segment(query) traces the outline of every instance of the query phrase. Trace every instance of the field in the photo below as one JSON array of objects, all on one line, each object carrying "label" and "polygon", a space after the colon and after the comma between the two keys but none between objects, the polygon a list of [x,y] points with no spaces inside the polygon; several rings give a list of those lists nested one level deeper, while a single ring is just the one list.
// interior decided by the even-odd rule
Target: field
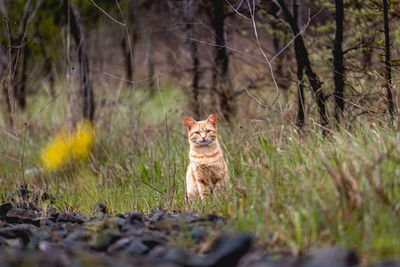
[{"label": "field", "polygon": [[[250,231],[255,235],[257,243],[272,253],[280,255],[300,255],[314,247],[335,246],[353,249],[360,253],[363,263],[375,262],[384,258],[400,258],[400,230],[399,219],[400,188],[399,177],[400,147],[398,130],[387,123],[376,120],[353,124],[351,129],[342,129],[324,136],[313,124],[304,132],[300,132],[288,121],[283,128],[279,123],[260,120],[260,116],[268,117],[271,111],[256,109],[258,113],[257,120],[247,119],[239,117],[231,124],[219,122],[219,140],[229,167],[230,182],[225,195],[190,204],[185,199],[185,169],[188,162],[188,145],[184,120],[185,99],[181,91],[168,84],[162,84],[159,91],[151,94],[139,89],[135,96],[135,156],[134,209],[145,212],[160,208],[183,211],[197,210],[202,213],[215,213],[229,218],[226,230],[233,228],[245,232]],[[106,204],[114,214],[132,210],[133,199],[132,176],[130,92],[128,88],[122,90],[119,98],[98,108],[99,117],[96,122],[96,136],[94,148],[88,160],[71,164],[51,173],[41,168],[40,154],[46,143],[62,128],[68,129],[69,125],[61,124],[68,115],[67,94],[61,94],[50,102],[43,96],[33,96],[26,112],[18,115],[17,122],[32,121],[26,134],[15,140],[5,135],[1,143],[5,153],[0,158],[0,190],[4,196],[24,182],[34,191],[45,191],[58,196],[56,204],[60,210],[92,213],[97,201]],[[23,165],[12,159],[13,155],[17,158],[23,158]],[[253,101],[244,95],[239,101]]]}]

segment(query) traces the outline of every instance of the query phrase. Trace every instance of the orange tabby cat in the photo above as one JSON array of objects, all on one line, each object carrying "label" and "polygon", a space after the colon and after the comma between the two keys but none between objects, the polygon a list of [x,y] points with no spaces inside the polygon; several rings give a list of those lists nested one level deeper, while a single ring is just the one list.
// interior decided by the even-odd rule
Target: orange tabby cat
[{"label": "orange tabby cat", "polygon": [[191,118],[186,117],[185,121],[188,131],[190,146],[190,162],[188,166],[186,175],[187,193],[189,199],[196,199],[200,196],[202,200],[208,192],[212,193],[223,189],[228,178],[228,172],[226,163],[224,159],[222,151],[218,143],[217,136],[217,129],[216,125],[217,119],[216,115],[212,114],[205,121],[196,121]]}]

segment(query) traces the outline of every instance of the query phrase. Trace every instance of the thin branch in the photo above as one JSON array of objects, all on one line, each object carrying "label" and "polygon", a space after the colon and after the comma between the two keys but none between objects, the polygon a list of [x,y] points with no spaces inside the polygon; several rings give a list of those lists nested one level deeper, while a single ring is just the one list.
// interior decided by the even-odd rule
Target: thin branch
[{"label": "thin branch", "polygon": [[[169,137],[168,120],[167,111],[164,102],[160,89],[159,83],[159,79],[157,77],[156,83],[161,101],[163,107],[165,118],[166,140],[167,142],[168,164],[168,177],[169,185],[171,185],[170,166],[171,165],[170,162],[171,162],[170,157],[170,146]],[[174,194],[174,192],[171,193]],[[175,181],[174,184],[175,186]],[[173,194],[172,197],[173,199]]]},{"label": "thin branch", "polygon": [[[124,27],[126,27],[126,23],[123,17],[123,21],[125,22],[122,23],[116,19],[114,18],[103,9],[94,2],[94,0],[90,0],[93,5],[97,8],[104,14],[113,21],[118,24]],[[122,16],[124,15],[122,14],[121,14]],[[119,8],[119,3],[118,6]],[[121,10],[120,11],[121,13]]]},{"label": "thin branch", "polygon": [[277,57],[287,49],[294,41],[298,36],[302,35],[302,34],[308,27],[310,23],[315,17],[319,15],[319,13],[323,10],[323,6],[319,11],[310,18],[310,11],[309,9],[308,16],[308,20],[306,24],[302,27],[298,34],[297,34],[279,51],[275,56],[274,55],[270,61],[272,63],[276,57]]},{"label": "thin branch", "polygon": [[271,105],[264,104],[256,98],[250,94],[250,93],[247,88],[244,88],[244,89],[247,93],[250,98],[252,99],[258,104],[263,107],[270,107]]},{"label": "thin branch", "polygon": [[241,0],[241,1],[238,6],[237,8],[233,7],[233,5],[227,0],[224,1],[232,8],[232,10],[240,16],[248,20],[250,20],[252,19],[248,17],[239,12],[238,10],[243,2],[245,0]]},{"label": "thin branch", "polygon": [[283,110],[281,101],[280,96],[280,92],[279,87],[276,80],[271,62],[270,62],[261,46],[259,39],[258,34],[257,28],[255,20],[255,1],[253,0],[253,9],[251,8],[249,0],[247,0],[247,2],[252,21],[255,36],[257,44],[270,70],[271,75],[276,91],[278,97],[278,101],[280,110],[281,117],[282,127],[284,127],[284,121]]},{"label": "thin branch", "polygon": [[[135,108],[134,101],[135,86],[134,79],[132,83],[131,108],[131,129],[132,141],[131,139],[132,145],[132,185],[133,201],[132,206],[134,210],[135,208],[135,203],[136,205],[137,210],[138,208],[135,191],[135,158],[134,151],[135,153],[134,131],[134,106]],[[128,42],[129,48],[130,57],[132,68],[132,80],[135,77],[134,58],[133,50],[130,36],[128,27],[126,22],[125,17],[119,4],[118,0],[115,0],[116,3],[122,17],[125,30]]]}]

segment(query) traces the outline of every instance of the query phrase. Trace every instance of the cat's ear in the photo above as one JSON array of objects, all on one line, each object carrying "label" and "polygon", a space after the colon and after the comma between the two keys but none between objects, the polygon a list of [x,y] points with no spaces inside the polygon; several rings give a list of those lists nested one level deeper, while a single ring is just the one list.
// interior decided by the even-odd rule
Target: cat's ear
[{"label": "cat's ear", "polygon": [[215,114],[211,114],[208,118],[207,120],[211,123],[212,123],[215,128],[216,126],[217,120],[217,116]]},{"label": "cat's ear", "polygon": [[190,130],[196,122],[196,121],[189,117],[186,117],[185,119],[185,123],[188,130]]}]

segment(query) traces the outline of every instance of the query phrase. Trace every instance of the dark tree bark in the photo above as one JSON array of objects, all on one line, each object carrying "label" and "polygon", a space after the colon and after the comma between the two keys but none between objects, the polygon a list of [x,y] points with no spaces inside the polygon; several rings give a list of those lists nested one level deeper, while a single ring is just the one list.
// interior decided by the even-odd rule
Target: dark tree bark
[{"label": "dark tree bark", "polygon": [[298,35],[294,42],[295,49],[296,53],[299,53],[299,58],[301,58],[301,61],[304,66],[306,75],[313,91],[316,97],[316,101],[319,109],[320,118],[320,122],[323,127],[328,126],[328,119],[326,111],[325,97],[321,87],[322,84],[319,78],[314,72],[311,66],[311,63],[308,56],[308,53],[301,35],[299,35],[299,30],[297,22],[290,13],[288,9],[283,0],[277,0],[289,24],[292,31],[293,36]]},{"label": "dark tree bark", "polygon": [[149,29],[146,33],[146,40],[148,51],[148,59],[147,57],[148,63],[148,76],[150,79],[149,82],[149,87],[154,93],[155,85],[154,78],[150,78],[151,77],[154,77],[155,73],[154,54],[153,43],[151,29]]},{"label": "dark tree bark", "polygon": [[[12,60],[12,68],[15,69],[15,73],[12,83],[13,95],[16,101],[16,104],[23,110],[26,105],[26,83],[27,75],[26,75],[29,53],[29,49],[28,44],[25,44],[21,47],[16,49],[17,52],[12,55],[13,59]],[[18,36],[12,38],[12,43],[15,44],[22,45],[26,39],[25,33],[28,26],[28,22],[30,15],[29,9],[30,5],[30,2],[27,2],[25,6],[24,15],[23,13],[22,24]],[[19,53],[19,56],[16,54]]]},{"label": "dark tree bark", "polygon": [[8,88],[8,86],[6,80],[7,80],[6,73],[6,66],[5,64],[6,60],[6,56],[5,51],[4,51],[2,46],[0,44],[0,83],[1,93],[3,94],[5,101],[6,110],[5,114],[8,125],[12,125],[13,120],[11,114],[12,114],[12,110]]},{"label": "dark tree bark", "polygon": [[80,12],[78,8],[70,3],[70,29],[76,45],[78,49],[78,54],[80,70],[79,72],[80,76],[80,92],[82,99],[82,114],[84,119],[94,120],[95,110],[95,104],[93,88],[92,79],[90,71],[90,66],[84,29],[84,26],[81,20]]},{"label": "dark tree bark", "polygon": [[[125,67],[125,71],[127,79],[127,80],[131,81],[133,77],[132,76],[132,66],[130,58],[130,51],[128,41],[125,35],[121,42],[121,46],[124,57]],[[130,35],[134,37],[131,39],[133,43],[133,47],[135,47],[135,45],[137,37],[133,34]]]},{"label": "dark tree bark", "polygon": [[[297,118],[296,123],[299,128],[303,127],[305,123],[304,99],[304,85],[303,81],[304,65],[302,59],[301,54],[299,49],[295,49],[295,53],[297,66],[297,73],[298,103],[298,107]],[[293,18],[297,25],[298,19],[298,9],[297,0],[292,0]],[[298,36],[296,39],[299,38]]]},{"label": "dark tree bark", "polygon": [[230,89],[227,75],[228,73],[228,69],[229,59],[225,44],[224,19],[225,19],[224,8],[224,0],[213,0],[211,1],[213,8],[213,25],[215,33],[215,55],[214,62],[215,66],[213,76],[213,86],[214,90],[217,94],[221,111],[224,117],[229,121],[234,112],[233,97]]},{"label": "dark tree bark", "polygon": [[[277,81],[277,83],[279,87],[282,91],[287,91],[289,88],[289,80],[286,73],[285,64],[286,59],[285,59],[284,55],[283,55],[276,57],[274,64],[274,71]],[[274,29],[271,35],[273,45],[275,54],[279,53],[282,48],[282,44],[283,38],[280,38],[277,32],[278,31],[276,25],[272,24],[271,27]]]},{"label": "dark tree bark", "polygon": [[343,52],[342,48],[343,34],[343,23],[344,17],[343,0],[335,0],[336,15],[335,16],[336,24],[334,46],[333,54],[334,74],[334,78],[335,90],[334,94],[335,106],[335,117],[337,125],[339,125],[343,118],[344,104],[344,89],[345,71],[343,63]]},{"label": "dark tree bark", "polygon": [[385,57],[386,77],[386,81],[387,99],[388,109],[390,116],[390,117],[393,122],[394,116],[394,105],[393,96],[391,88],[391,78],[390,45],[390,34],[389,30],[388,11],[387,0],[383,0],[384,25],[385,41]]},{"label": "dark tree bark", "polygon": [[187,43],[190,54],[192,61],[192,66],[191,70],[192,74],[192,81],[191,88],[193,100],[191,102],[191,107],[194,115],[196,119],[200,119],[201,114],[200,110],[199,91],[199,86],[200,72],[199,67],[200,63],[198,49],[197,44],[194,40],[194,20],[193,20],[195,13],[195,6],[197,5],[193,4],[193,0],[185,0],[184,3],[186,31],[187,39]]},{"label": "dark tree bark", "polygon": [[22,63],[19,67],[18,75],[16,80],[15,89],[15,98],[19,107],[23,110],[26,106],[26,94],[27,74],[27,70],[28,60],[30,52],[28,45],[25,45],[21,54],[22,58]]}]

